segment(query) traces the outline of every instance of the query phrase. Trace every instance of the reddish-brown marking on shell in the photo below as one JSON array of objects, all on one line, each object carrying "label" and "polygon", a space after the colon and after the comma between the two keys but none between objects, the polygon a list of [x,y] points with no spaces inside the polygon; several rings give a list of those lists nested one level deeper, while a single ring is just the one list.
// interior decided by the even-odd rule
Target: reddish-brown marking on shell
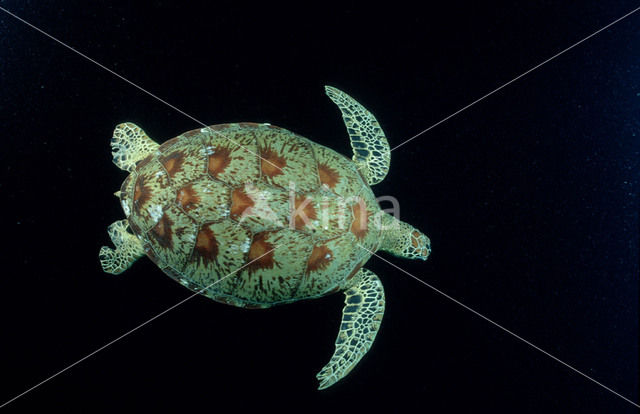
[{"label": "reddish-brown marking on shell", "polygon": [[194,256],[201,259],[204,264],[206,265],[215,261],[219,252],[219,244],[212,230],[207,227],[201,228],[196,237],[196,244],[194,250]]},{"label": "reddish-brown marking on shell", "polygon": [[359,198],[359,202],[351,207],[352,208],[354,219],[351,225],[350,230],[360,241],[366,236],[368,229],[369,213],[366,209],[365,203],[363,199]]},{"label": "reddish-brown marking on shell", "polygon": [[331,250],[325,245],[319,245],[313,247],[310,258],[308,259],[306,272],[307,274],[314,271],[324,270],[329,264],[333,259],[333,254]]},{"label": "reddish-brown marking on shell", "polygon": [[186,211],[184,212],[188,212],[196,208],[199,202],[200,202],[200,198],[197,194],[195,190],[193,189],[192,184],[190,184],[180,189],[177,193],[176,203]]},{"label": "reddish-brown marking on shell", "polygon": [[282,168],[283,170],[286,165],[286,159],[270,148],[266,148],[266,149],[262,151],[261,158],[261,165],[262,173],[267,176],[272,177],[283,174]]},{"label": "reddish-brown marking on shell", "polygon": [[330,188],[334,188],[339,181],[340,180],[340,176],[335,169],[332,168],[325,164],[321,163],[318,166],[319,177],[321,183],[326,185]]},{"label": "reddish-brown marking on shell", "polygon": [[181,171],[184,163],[185,154],[180,151],[177,151],[161,159],[161,163],[165,168],[170,177],[174,177],[177,172]]},{"label": "reddish-brown marking on shell", "polygon": [[306,224],[310,224],[308,220],[315,220],[317,216],[315,209],[312,203],[312,199],[305,196],[296,195],[294,204],[294,208],[291,213],[293,215],[292,219],[294,223],[296,229],[303,229]]},{"label": "reddish-brown marking on shell", "polygon": [[274,253],[274,246],[265,239],[268,232],[261,232],[254,235],[253,240],[248,253],[248,262],[247,269],[251,272],[261,269],[271,269],[275,266]]},{"label": "reddish-brown marking on shell", "polygon": [[254,204],[253,200],[244,190],[240,188],[233,189],[231,200],[230,214],[231,218],[237,219],[244,214],[250,214],[251,208]]},{"label": "reddish-brown marking on shell", "polygon": [[173,221],[164,213],[158,222],[150,231],[151,236],[157,241],[159,245],[165,248],[171,249],[173,245],[172,238],[172,231],[171,226],[173,225]]},{"label": "reddish-brown marking on shell", "polygon": [[215,178],[218,178],[218,175],[224,172],[225,168],[229,165],[231,161],[230,154],[230,149],[223,147],[218,147],[214,149],[214,153],[208,157],[208,170],[210,175]]},{"label": "reddish-brown marking on shell", "polygon": [[144,176],[140,175],[135,183],[133,201],[134,199],[134,207],[138,213],[143,205],[150,199],[152,195],[149,187],[145,185],[144,180]]}]

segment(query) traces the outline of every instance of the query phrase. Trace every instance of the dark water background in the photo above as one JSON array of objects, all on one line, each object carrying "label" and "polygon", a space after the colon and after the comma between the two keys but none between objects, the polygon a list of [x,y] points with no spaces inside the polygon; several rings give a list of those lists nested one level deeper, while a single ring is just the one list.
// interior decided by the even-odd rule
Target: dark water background
[{"label": "dark water background", "polygon": [[[638,403],[638,341],[640,88],[640,11],[393,152],[390,174],[374,190],[377,195],[395,195],[400,201],[402,218],[423,230],[432,239],[433,255],[426,263],[383,257]],[[416,8],[391,3],[284,7],[221,3],[199,6],[163,1],[152,6],[122,2],[0,2],[2,6],[207,124],[241,121],[272,122],[349,155],[351,149],[338,111],[323,93],[324,83],[347,91],[377,115],[393,147],[637,7],[636,1],[561,3],[557,2],[465,3]],[[316,391],[315,374],[330,358],[342,308],[342,294],[259,312],[219,305],[203,297],[194,298],[7,406],[7,411],[62,407],[70,411],[203,410],[370,411],[391,403],[394,412],[636,412],[636,408],[374,257],[367,266],[383,279],[388,307],[375,346],[346,380],[324,392]],[[118,277],[102,273],[96,256],[101,245],[109,243],[105,227],[124,216],[113,194],[126,176],[111,163],[108,143],[115,124],[132,120],[159,142],[198,127],[197,123],[0,11],[0,120],[1,128],[2,275],[0,279],[0,402],[8,400],[190,295],[144,258]]]}]

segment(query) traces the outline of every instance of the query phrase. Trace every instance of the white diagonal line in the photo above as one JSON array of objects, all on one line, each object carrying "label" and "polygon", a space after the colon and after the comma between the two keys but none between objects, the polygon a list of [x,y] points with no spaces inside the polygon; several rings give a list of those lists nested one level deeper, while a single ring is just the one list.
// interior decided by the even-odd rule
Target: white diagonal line
[{"label": "white diagonal line", "polygon": [[54,374],[37,384],[0,405],[0,408],[2,408],[19,398],[39,387],[54,378],[108,347],[122,339],[156,319],[179,306],[213,286],[238,272],[257,260],[277,249],[280,245],[277,246],[256,258],[218,280],[184,299],[137,326],[99,348]]},{"label": "white diagonal line", "polygon": [[535,66],[525,72],[499,87],[467,105],[450,115],[394,147],[389,151],[392,151],[402,146],[446,121],[488,97],[540,67],[563,54],[584,42],[594,36],[638,11],[640,7],[639,7],[612,22],[588,36],[577,42],[565,49]]},{"label": "white diagonal line", "polygon": [[150,92],[133,82],[72,47],[23,19],[0,6],[0,10],[1,10],[25,24],[63,46],[82,57],[86,59],[124,81],[176,111],[199,124],[211,132],[220,136],[237,145],[252,154],[260,158],[278,169],[282,171],[280,167],[250,150],[232,139],[221,133],[212,129],[204,123]]},{"label": "white diagonal line", "polygon": [[640,408],[638,404],[615,391],[582,372],[532,343],[475,310],[417,277],[368,249],[360,245],[358,246],[390,265],[416,280],[441,295],[457,304],[504,331],[528,345],[579,374],[603,388],[626,401],[639,408]]}]

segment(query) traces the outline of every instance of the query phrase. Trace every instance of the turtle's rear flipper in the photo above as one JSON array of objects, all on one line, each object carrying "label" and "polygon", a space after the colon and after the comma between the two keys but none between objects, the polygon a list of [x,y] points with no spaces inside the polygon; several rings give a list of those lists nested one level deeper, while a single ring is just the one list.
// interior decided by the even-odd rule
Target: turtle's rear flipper
[{"label": "turtle's rear flipper", "polygon": [[99,257],[103,270],[108,273],[115,274],[119,274],[128,268],[139,258],[145,253],[141,243],[137,237],[127,231],[128,223],[128,219],[117,221],[111,224],[108,229],[108,233],[116,248],[115,250],[105,246],[100,249]]},{"label": "turtle's rear flipper", "polygon": [[119,168],[131,172],[135,167],[137,162],[142,160],[155,151],[159,145],[148,137],[146,133],[139,127],[132,123],[123,123],[116,126],[111,142],[113,161]]},{"label": "turtle's rear flipper", "polygon": [[385,307],[384,292],[381,282],[374,273],[368,270],[361,269],[353,279],[354,285],[344,292],[346,296],[341,326],[336,341],[336,348],[334,354],[328,364],[317,374],[317,378],[320,382],[319,389],[325,389],[347,375],[371,347],[381,323]]}]

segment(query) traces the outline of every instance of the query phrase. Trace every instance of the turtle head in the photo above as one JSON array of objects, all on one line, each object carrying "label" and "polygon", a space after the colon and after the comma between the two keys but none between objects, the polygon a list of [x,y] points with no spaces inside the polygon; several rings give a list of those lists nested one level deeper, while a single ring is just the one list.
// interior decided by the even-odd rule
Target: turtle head
[{"label": "turtle head", "polygon": [[379,249],[388,252],[396,256],[405,258],[426,260],[429,256],[431,252],[431,248],[430,239],[419,230],[407,223],[403,222],[388,214],[384,213],[382,221],[382,242]]}]

